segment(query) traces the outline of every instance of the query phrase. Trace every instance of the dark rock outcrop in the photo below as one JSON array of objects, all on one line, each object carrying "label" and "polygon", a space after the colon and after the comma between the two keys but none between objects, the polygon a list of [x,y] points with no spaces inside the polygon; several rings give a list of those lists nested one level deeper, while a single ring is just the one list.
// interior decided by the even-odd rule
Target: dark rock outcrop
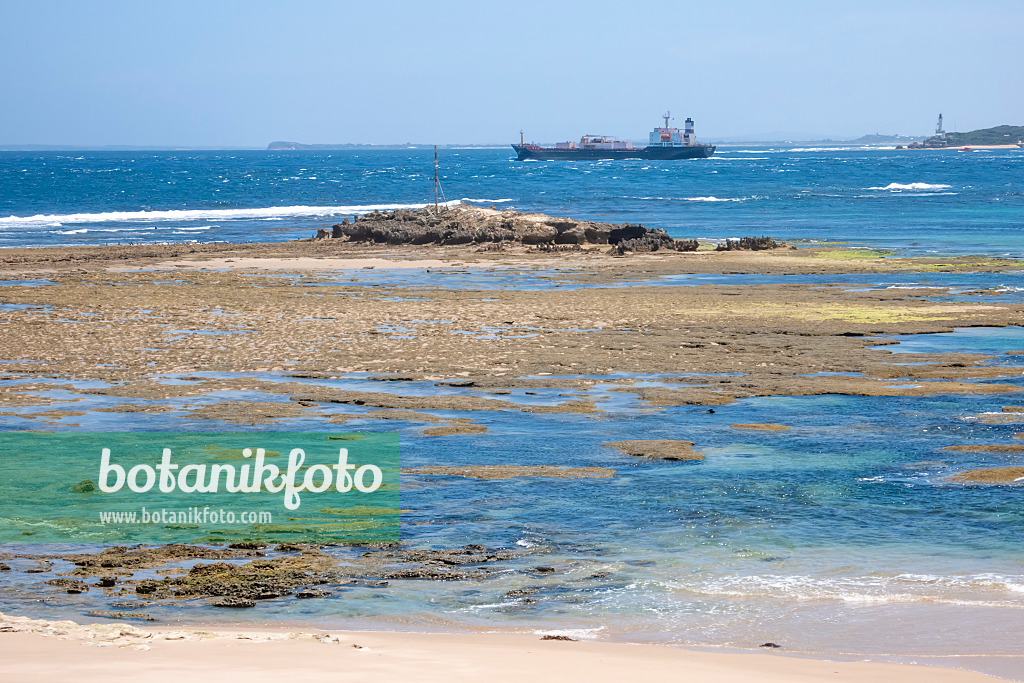
[{"label": "dark rock outcrop", "polygon": [[[486,209],[461,204],[436,213],[430,208],[413,210],[401,209],[389,212],[374,211],[356,218],[351,224],[346,220],[332,227],[329,238],[348,241],[393,244],[483,245],[490,249],[493,245],[516,244],[534,247],[542,251],[573,250],[587,244],[627,245],[617,252],[668,250],[696,251],[697,241],[675,240],[662,230],[651,230],[641,225],[604,223],[549,216],[542,214]],[[327,230],[320,230],[315,239],[327,239]]]},{"label": "dark rock outcrop", "polygon": [[766,236],[760,237],[744,237],[737,240],[728,240],[716,247],[716,251],[750,250],[766,250],[778,248],[787,246],[784,242],[780,242]]},{"label": "dark rock outcrop", "polygon": [[624,227],[638,227],[644,230],[644,233],[636,237],[629,237],[616,242],[614,240],[610,253],[622,255],[628,252],[651,252],[660,250],[691,251],[696,251],[699,245],[697,240],[677,240],[670,237],[663,229],[647,229],[640,226],[628,226]]}]

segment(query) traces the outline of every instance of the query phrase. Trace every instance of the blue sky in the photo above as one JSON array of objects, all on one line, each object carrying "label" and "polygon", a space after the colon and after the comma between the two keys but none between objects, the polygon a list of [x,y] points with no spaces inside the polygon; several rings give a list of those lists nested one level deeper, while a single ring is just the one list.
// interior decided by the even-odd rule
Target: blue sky
[{"label": "blue sky", "polygon": [[669,108],[679,126],[687,115],[696,119],[698,135],[704,139],[769,134],[788,136],[857,136],[868,132],[928,134],[941,110],[950,130],[1024,123],[1024,2],[657,2],[336,2],[318,1],[111,1],[1,0],[0,144],[263,146],[273,140],[332,143],[431,143],[512,142],[524,128],[528,138],[547,143],[593,132],[640,140]]}]

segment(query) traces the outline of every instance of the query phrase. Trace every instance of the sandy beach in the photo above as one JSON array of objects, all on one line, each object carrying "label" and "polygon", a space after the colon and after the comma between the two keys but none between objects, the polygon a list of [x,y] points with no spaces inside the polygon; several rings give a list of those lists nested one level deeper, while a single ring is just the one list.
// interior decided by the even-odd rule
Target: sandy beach
[{"label": "sandy beach", "polygon": [[106,625],[98,626],[22,621],[5,617],[0,635],[0,676],[6,680],[74,680],[83,683],[118,681],[178,682],[184,677],[255,683],[288,680],[307,682],[332,681],[432,682],[489,680],[497,682],[586,680],[591,681],[721,681],[725,683],[775,683],[827,681],[858,682],[884,680],[972,683],[1000,679],[954,668],[863,662],[836,662],[784,656],[766,652],[726,654],[694,651],[655,645],[548,640],[525,634],[441,634],[370,632],[287,632],[263,630],[158,630]]}]

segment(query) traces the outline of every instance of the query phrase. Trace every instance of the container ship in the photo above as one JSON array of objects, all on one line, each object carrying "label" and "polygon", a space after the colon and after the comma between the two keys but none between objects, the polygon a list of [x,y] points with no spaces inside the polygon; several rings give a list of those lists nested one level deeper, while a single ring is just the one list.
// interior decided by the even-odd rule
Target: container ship
[{"label": "container ship", "polygon": [[694,132],[694,121],[690,118],[686,118],[684,130],[669,127],[670,111],[664,115],[665,125],[654,129],[649,135],[649,145],[637,148],[633,143],[595,135],[583,135],[579,142],[561,142],[552,147],[544,147],[523,141],[521,131],[521,144],[512,146],[518,155],[518,160],[534,159],[541,160],[624,159],[634,158],[656,160],[672,160],[710,157],[716,149],[714,145],[698,144]]}]

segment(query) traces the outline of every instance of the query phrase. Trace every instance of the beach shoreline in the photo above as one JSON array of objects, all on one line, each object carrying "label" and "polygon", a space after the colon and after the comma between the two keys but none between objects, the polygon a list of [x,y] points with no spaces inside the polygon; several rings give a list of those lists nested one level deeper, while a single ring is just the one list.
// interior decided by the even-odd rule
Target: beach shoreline
[{"label": "beach shoreline", "polygon": [[149,682],[174,682],[189,674],[224,681],[270,682],[285,678],[298,681],[416,681],[430,682],[487,680],[495,682],[587,680],[592,681],[643,680],[647,681],[714,680],[726,683],[812,681],[844,681],[852,683],[879,680],[979,683],[1003,679],[959,668],[866,661],[837,661],[769,652],[715,652],[670,646],[599,641],[541,640],[541,636],[515,633],[450,634],[376,631],[281,631],[270,625],[254,629],[151,629],[110,624],[90,625],[6,617],[0,617],[0,649],[20,656],[0,658],[0,675],[15,680],[73,680],[85,683],[142,680]]}]

